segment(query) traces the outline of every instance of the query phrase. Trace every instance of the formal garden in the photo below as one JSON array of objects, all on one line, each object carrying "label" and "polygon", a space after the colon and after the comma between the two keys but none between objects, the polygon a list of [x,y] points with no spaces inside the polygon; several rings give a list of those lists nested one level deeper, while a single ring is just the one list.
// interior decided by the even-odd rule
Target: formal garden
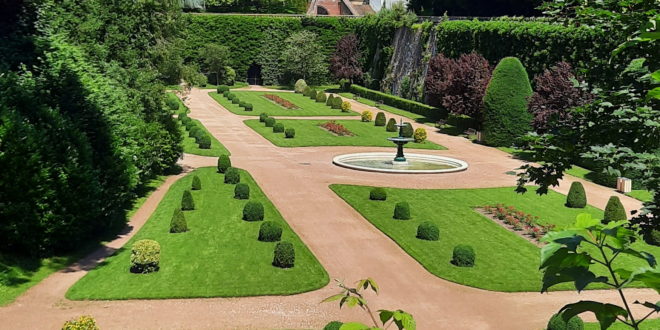
[{"label": "formal garden", "polygon": [[414,0],[376,9],[371,15],[343,17],[302,15],[323,1],[196,0],[102,1],[27,0],[0,4],[0,275],[0,328],[84,330],[133,329],[261,329],[352,330],[403,329],[650,330],[659,326],[660,190],[660,14],[656,0],[608,0],[592,2],[508,0],[495,2]]}]

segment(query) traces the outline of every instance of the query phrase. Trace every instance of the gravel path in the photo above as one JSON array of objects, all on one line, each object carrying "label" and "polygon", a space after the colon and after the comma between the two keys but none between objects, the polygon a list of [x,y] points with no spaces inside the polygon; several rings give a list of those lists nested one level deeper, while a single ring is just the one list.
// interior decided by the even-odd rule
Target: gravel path
[{"label": "gravel path", "polygon": [[[533,330],[543,328],[549,317],[564,304],[582,299],[620,303],[615,291],[555,292],[549,294],[529,293],[497,293],[466,287],[443,280],[431,274],[330,190],[327,185],[335,183],[413,188],[468,188],[514,186],[516,177],[505,173],[519,167],[522,162],[499,150],[474,144],[466,139],[437,133],[429,126],[412,124],[416,127],[425,126],[430,140],[450,149],[442,151],[416,150],[417,153],[435,154],[462,159],[470,164],[468,171],[438,175],[394,175],[353,171],[332,165],[332,158],[343,153],[391,150],[387,148],[342,147],[279,148],[243,124],[245,117],[235,115],[224,109],[204,91],[193,90],[190,101],[191,117],[202,121],[206,127],[232,154],[232,164],[250,172],[262,189],[327,270],[332,278],[345,278],[350,282],[371,276],[381,285],[381,296],[371,299],[374,309],[403,309],[415,315],[419,329],[506,329]],[[12,305],[0,309],[0,329],[59,329],[65,320],[87,314],[96,318],[102,330],[127,329],[263,329],[318,329],[332,319],[369,321],[359,310],[338,310],[336,304],[318,304],[322,299],[336,292],[333,282],[321,290],[293,296],[275,297],[111,301],[70,301],[63,298],[66,292],[79,278],[126,242],[147,220],[171,185],[182,175],[169,178],[133,217],[126,231],[105,247],[63,271],[56,273],[29,290]],[[613,190],[584,181],[590,204],[603,209]],[[186,154],[181,163],[187,167],[216,166],[216,159]],[[653,290],[629,290],[632,300],[657,301],[659,296]],[[631,198],[619,195],[628,210],[641,208],[641,203]],[[354,111],[379,110],[351,100]],[[556,190],[565,194],[575,178],[569,177]]]}]

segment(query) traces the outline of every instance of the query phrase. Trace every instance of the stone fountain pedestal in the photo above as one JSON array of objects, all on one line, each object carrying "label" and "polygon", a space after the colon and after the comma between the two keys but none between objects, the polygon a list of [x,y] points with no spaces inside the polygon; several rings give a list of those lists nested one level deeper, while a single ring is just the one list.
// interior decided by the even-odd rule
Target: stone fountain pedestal
[{"label": "stone fountain pedestal", "polygon": [[404,155],[403,150],[403,146],[409,142],[414,141],[414,138],[409,138],[403,137],[402,128],[408,125],[403,123],[401,119],[399,124],[394,125],[399,128],[399,136],[397,137],[388,138],[388,140],[394,142],[397,146],[397,153],[392,163],[393,166],[405,166],[409,164]]}]

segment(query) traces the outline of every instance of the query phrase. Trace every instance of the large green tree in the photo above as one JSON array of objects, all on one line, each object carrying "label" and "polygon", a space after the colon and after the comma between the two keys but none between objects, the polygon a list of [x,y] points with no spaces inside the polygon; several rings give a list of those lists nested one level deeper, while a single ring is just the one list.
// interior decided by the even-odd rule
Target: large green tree
[{"label": "large green tree", "polygon": [[319,80],[321,76],[325,75],[327,71],[327,65],[325,61],[325,57],[322,52],[322,47],[317,41],[317,34],[304,30],[293,34],[285,40],[286,47],[283,52],[282,56],[284,69],[291,75],[294,80],[300,78],[307,80]]},{"label": "large green tree", "polygon": [[204,64],[209,71],[209,73],[215,73],[216,79],[216,83],[220,85],[220,76],[225,72],[225,68],[231,65],[231,61],[230,52],[228,47],[216,44],[207,44],[202,52],[202,56]]}]

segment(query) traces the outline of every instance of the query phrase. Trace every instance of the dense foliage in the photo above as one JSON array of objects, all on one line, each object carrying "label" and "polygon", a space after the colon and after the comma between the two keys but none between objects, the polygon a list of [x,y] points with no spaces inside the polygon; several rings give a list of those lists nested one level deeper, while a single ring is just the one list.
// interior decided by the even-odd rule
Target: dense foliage
[{"label": "dense foliage", "polygon": [[234,194],[234,198],[239,199],[249,199],[250,194],[250,190],[249,186],[245,183],[239,183],[235,185]]},{"label": "dense foliage", "polygon": [[281,240],[282,232],[282,228],[278,223],[270,221],[266,221],[261,224],[259,231],[258,240],[264,242],[276,242]]},{"label": "dense foliage", "polygon": [[411,218],[410,207],[408,203],[406,202],[400,202],[395,205],[395,206],[393,218],[399,220],[410,220]]},{"label": "dense foliage", "polygon": [[369,198],[370,200],[379,201],[385,201],[387,198],[387,194],[384,188],[376,187],[376,188],[371,189]]},{"label": "dense foliage", "polygon": [[77,319],[74,319],[66,321],[61,330],[99,330],[99,328],[96,324],[96,322],[94,318],[90,316],[82,316]]},{"label": "dense foliage", "polygon": [[243,220],[248,221],[262,221],[264,218],[264,208],[262,203],[250,201],[244,206],[243,213]]},{"label": "dense foliage", "polygon": [[193,196],[189,190],[185,190],[182,196],[181,209],[181,210],[186,211],[190,211],[195,209],[195,205]]},{"label": "dense foliage", "polygon": [[355,94],[359,94],[360,96],[377,102],[381,101],[385,104],[396,108],[412,112],[432,119],[446,118],[446,111],[442,108],[437,108],[421,103],[401,98],[396,96],[372,90],[354,84],[350,86],[350,91]]},{"label": "dense foliage", "polygon": [[570,208],[585,208],[587,204],[587,198],[585,190],[581,182],[575,180],[571,185],[567,197],[566,206]]},{"label": "dense foliage", "polygon": [[438,241],[439,239],[439,228],[434,223],[430,222],[423,222],[418,226],[417,235],[416,237],[419,239],[431,241]]},{"label": "dense foliage", "polygon": [[240,173],[238,169],[233,167],[229,167],[225,172],[224,181],[224,183],[229,184],[238,184],[240,181]]},{"label": "dense foliage", "polygon": [[563,320],[562,316],[558,314],[554,314],[550,319],[547,326],[547,330],[584,330],[584,324],[581,318],[576,315],[567,322]]},{"label": "dense foliage", "polygon": [[418,15],[429,16],[441,16],[446,14],[452,16],[485,17],[508,16],[540,16],[541,12],[536,8],[544,2],[541,0],[434,0],[411,0],[408,4],[408,8],[415,11]]},{"label": "dense foliage", "polygon": [[363,74],[360,61],[361,55],[358,48],[359,46],[359,42],[355,34],[348,34],[337,41],[336,47],[335,51],[330,58],[330,71],[336,80],[345,79],[352,81],[361,79]]},{"label": "dense foliage", "polygon": [[132,272],[145,273],[153,272],[158,270],[161,257],[161,247],[159,243],[153,240],[143,239],[134,243],[131,248],[131,252],[130,261],[132,265],[131,270]]},{"label": "dense foliage", "polygon": [[475,263],[475,254],[474,250],[471,245],[464,244],[460,244],[454,247],[453,252],[452,263],[457,266],[462,267],[473,267]]},{"label": "dense foliage", "polygon": [[611,196],[608,202],[604,211],[603,223],[607,223],[615,221],[627,220],[627,215],[624,207],[620,200],[617,196]]},{"label": "dense foliage", "polygon": [[293,245],[289,242],[283,241],[276,244],[274,251],[274,258],[273,265],[277,267],[284,268],[290,268],[294,266],[295,262],[295,251]]},{"label": "dense foliage", "polygon": [[228,155],[221,155],[220,157],[219,155],[217,167],[219,173],[224,173],[228,170],[227,169],[231,167],[231,161]]},{"label": "dense foliage", "polygon": [[187,222],[184,213],[179,209],[175,209],[173,216],[170,223],[170,233],[181,233],[186,232],[188,231]]}]

